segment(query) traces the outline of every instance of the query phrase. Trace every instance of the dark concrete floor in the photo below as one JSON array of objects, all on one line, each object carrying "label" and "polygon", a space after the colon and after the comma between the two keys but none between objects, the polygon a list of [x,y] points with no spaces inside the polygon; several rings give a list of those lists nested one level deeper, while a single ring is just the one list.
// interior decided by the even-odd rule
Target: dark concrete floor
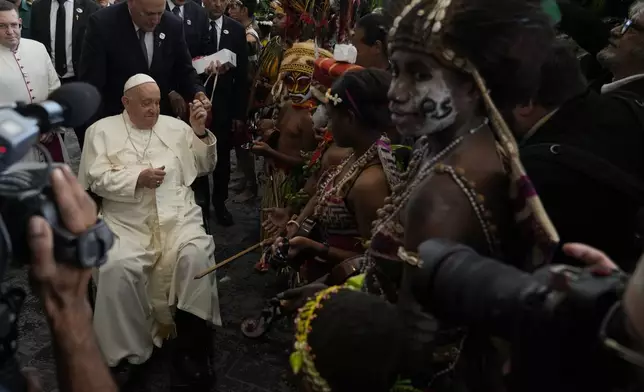
[{"label": "dark concrete floor", "polygon": [[[216,329],[214,348],[217,381],[210,392],[287,392],[293,390],[286,382],[288,365],[288,356],[292,341],[291,326],[288,319],[278,323],[272,331],[260,340],[250,340],[242,335],[239,328],[241,320],[246,317],[257,315],[262,308],[266,297],[272,293],[272,275],[259,275],[252,267],[259,257],[259,253],[251,253],[220,269],[217,273],[223,323],[223,327]],[[20,319],[20,337],[18,357],[22,365],[39,369],[44,392],[57,391],[55,364],[47,324],[37,299],[30,295],[27,300]],[[255,243],[259,235],[258,204],[231,204],[229,206],[236,223],[231,229],[213,225],[215,242],[217,247],[217,260],[221,261]],[[130,392],[169,391],[169,355],[162,349],[151,361],[135,386],[122,389]],[[8,272],[8,284],[27,288],[26,269],[13,269]],[[77,164],[78,152],[73,146],[69,148],[73,161]],[[71,134],[66,140],[68,144],[76,141]]]}]

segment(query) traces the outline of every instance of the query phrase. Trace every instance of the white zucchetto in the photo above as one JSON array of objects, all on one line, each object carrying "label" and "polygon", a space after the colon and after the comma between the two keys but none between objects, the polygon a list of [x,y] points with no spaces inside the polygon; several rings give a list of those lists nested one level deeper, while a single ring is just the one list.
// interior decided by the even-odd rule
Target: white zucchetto
[{"label": "white zucchetto", "polygon": [[129,78],[126,82],[124,88],[124,93],[133,88],[142,84],[149,83],[156,83],[154,79],[148,75],[146,74],[139,73]]}]

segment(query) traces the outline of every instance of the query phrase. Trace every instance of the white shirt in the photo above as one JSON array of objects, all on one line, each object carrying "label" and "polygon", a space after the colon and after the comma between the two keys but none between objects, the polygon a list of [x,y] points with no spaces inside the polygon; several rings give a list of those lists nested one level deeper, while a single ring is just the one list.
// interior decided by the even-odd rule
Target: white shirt
[{"label": "white shirt", "polygon": [[[149,66],[150,68],[153,57],[154,49],[154,33],[152,32],[145,32],[144,42],[145,42],[146,47],[147,51],[148,63],[148,68]],[[139,28],[133,23],[135,29],[137,40],[138,42],[138,34]]]},{"label": "white shirt", "polygon": [[179,13],[179,17],[180,15],[181,19],[184,19],[184,6],[182,5],[178,5],[174,4],[171,0],[166,0],[166,2],[168,5],[170,11],[174,14],[174,11],[173,11],[175,7],[179,7],[180,12]]},{"label": "white shirt", "polygon": [[18,101],[29,103],[44,101],[52,91],[60,87],[60,81],[50,57],[44,45],[39,42],[33,40],[22,38],[18,48],[15,53],[5,46],[0,45],[0,91],[0,103],[11,103]]},{"label": "white shirt", "polygon": [[[223,16],[222,16],[215,20],[215,23],[217,31],[217,51],[219,50],[219,46],[221,41],[221,36],[223,25]],[[212,29],[212,25],[211,24],[209,28],[210,30]]]},{"label": "white shirt", "polygon": [[644,78],[644,74],[638,74],[617,80],[602,86],[601,91],[602,94],[606,93],[611,92],[633,81]]},{"label": "white shirt", "polygon": [[[22,38],[15,52],[4,46],[0,45],[0,105],[13,103],[17,101],[27,103],[34,103],[46,100],[50,93],[59,88],[61,84],[58,76],[49,54],[43,44],[33,40]],[[32,148],[21,161],[43,162],[44,158],[38,150]],[[58,133],[57,136],[62,147],[64,161],[68,162],[67,152]]]},{"label": "white shirt", "polygon": [[[67,71],[65,75],[61,75],[62,78],[67,78],[75,75],[72,60],[72,31],[74,12],[74,5],[73,0],[66,0],[64,4],[65,12],[65,42],[67,61]],[[59,4],[57,0],[51,0],[50,19],[50,31],[52,56],[52,60],[55,64],[55,44],[56,30],[58,26],[56,26],[57,13],[59,8]]]}]

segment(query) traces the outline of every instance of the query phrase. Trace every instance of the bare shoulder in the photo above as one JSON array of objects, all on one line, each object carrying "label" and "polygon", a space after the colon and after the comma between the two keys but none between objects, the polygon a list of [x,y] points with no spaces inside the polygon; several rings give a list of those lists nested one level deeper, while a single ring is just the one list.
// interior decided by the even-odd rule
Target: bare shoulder
[{"label": "bare shoulder", "polygon": [[379,165],[374,165],[366,168],[362,172],[358,177],[353,187],[354,190],[360,192],[372,192],[378,189],[388,188],[387,178],[381,166]]}]

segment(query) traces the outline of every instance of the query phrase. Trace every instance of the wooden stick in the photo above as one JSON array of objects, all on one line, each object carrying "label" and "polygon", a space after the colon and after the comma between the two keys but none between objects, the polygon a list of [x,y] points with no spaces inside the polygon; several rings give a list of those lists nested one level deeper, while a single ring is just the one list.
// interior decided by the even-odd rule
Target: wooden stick
[{"label": "wooden stick", "polygon": [[219,268],[233,261],[246,254],[251,252],[267,243],[269,241],[264,240],[248,248],[225,260],[204,271],[201,272],[194,277],[195,280],[200,279],[209,274],[213,272]]}]

